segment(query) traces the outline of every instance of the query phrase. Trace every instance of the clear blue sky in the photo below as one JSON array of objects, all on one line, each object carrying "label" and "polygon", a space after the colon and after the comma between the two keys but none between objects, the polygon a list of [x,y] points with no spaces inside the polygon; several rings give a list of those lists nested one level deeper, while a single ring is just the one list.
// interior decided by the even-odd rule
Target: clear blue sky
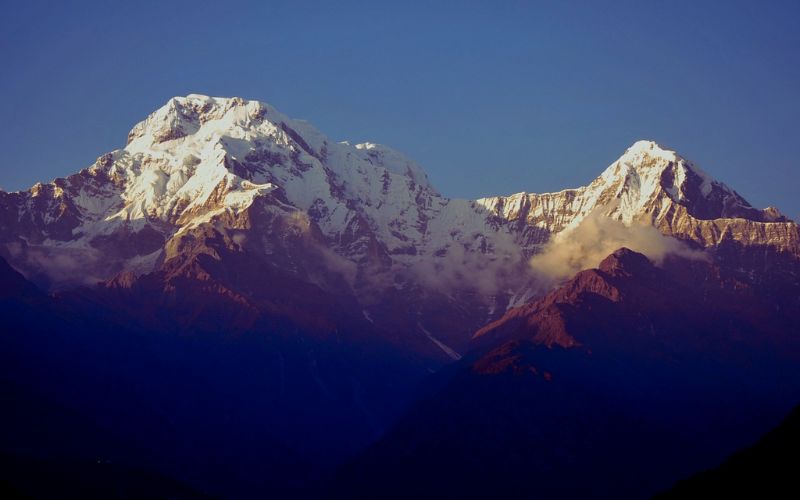
[{"label": "clear blue sky", "polygon": [[193,93],[243,97],[267,101],[291,116],[309,120],[335,140],[372,141],[389,144],[421,162],[443,194],[461,197],[559,189],[587,183],[638,138],[654,139],[683,153],[758,206],[776,205],[793,218],[800,218],[800,28],[800,2],[595,1],[577,2],[301,2],[118,2],[4,2],[0,6],[0,186],[16,190],[88,167],[98,155],[123,146],[129,128],[172,96]]}]

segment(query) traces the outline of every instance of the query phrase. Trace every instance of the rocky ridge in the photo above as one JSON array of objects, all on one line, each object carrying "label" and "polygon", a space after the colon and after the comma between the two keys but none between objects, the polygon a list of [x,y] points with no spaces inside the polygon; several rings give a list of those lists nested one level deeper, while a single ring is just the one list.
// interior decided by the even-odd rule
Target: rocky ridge
[{"label": "rocky ridge", "polygon": [[794,277],[800,249],[798,226],[774,209],[756,210],[732,189],[710,177],[690,161],[651,141],[638,141],[588,186],[545,194],[524,193],[473,200],[450,199],[439,194],[418,164],[388,147],[369,143],[354,145],[335,142],[304,121],[290,119],[268,104],[240,99],[191,95],[174,98],[131,130],[125,148],[106,154],[80,173],[16,193],[0,192],[0,254],[30,279],[53,290],[105,281],[118,282],[161,271],[165,277],[185,276],[219,279],[196,259],[225,264],[230,255],[249,255],[254,274],[261,265],[331,293],[351,295],[370,322],[397,322],[397,317],[385,309],[402,311],[418,334],[442,329],[424,308],[464,308],[471,311],[458,333],[442,331],[446,342],[464,343],[468,333],[522,299],[532,279],[526,261],[556,235],[573,229],[595,212],[627,224],[643,222],[696,247],[707,249],[747,276],[782,257],[781,272]]}]

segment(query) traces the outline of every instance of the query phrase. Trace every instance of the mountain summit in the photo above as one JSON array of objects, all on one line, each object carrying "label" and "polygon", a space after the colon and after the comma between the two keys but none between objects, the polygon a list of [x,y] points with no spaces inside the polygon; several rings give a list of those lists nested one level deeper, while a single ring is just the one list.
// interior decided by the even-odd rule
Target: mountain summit
[{"label": "mountain summit", "polygon": [[[213,276],[206,264],[196,264],[198,257],[228,264],[227,255],[247,255],[251,262],[340,296],[350,296],[372,322],[394,323],[399,319],[386,309],[401,310],[418,319],[402,325],[434,346],[443,341],[442,355],[464,346],[469,332],[502,313],[511,301],[530,296],[531,275],[526,261],[558,234],[581,225],[588,215],[598,213],[626,224],[646,223],[697,248],[723,253],[726,259],[756,266],[751,258],[740,254],[754,248],[786,255],[800,255],[798,227],[773,209],[756,210],[732,189],[712,179],[690,161],[652,141],[638,141],[588,186],[545,194],[522,193],[472,200],[450,199],[439,194],[418,164],[388,147],[370,143],[354,145],[335,142],[304,121],[290,119],[268,104],[236,98],[217,98],[193,94],[173,99],[132,128],[125,148],[108,153],[79,173],[17,193],[0,192],[0,255],[40,286],[61,289],[107,281],[124,272],[127,281],[165,269],[194,276]],[[466,311],[464,323],[455,327],[434,319],[440,309]]]},{"label": "mountain summit", "polygon": [[[724,456],[795,402],[800,390],[796,320],[800,306],[800,238],[797,225],[772,209],[760,210],[677,153],[650,141],[638,141],[588,185],[552,193],[522,193],[471,200],[446,198],[434,188],[418,164],[384,145],[336,143],[311,126],[258,101],[193,95],[174,98],[131,129],[127,143],[76,174],[18,192],[0,194],[0,309],[4,313],[0,373],[11,412],[3,413],[3,453],[41,458],[45,455],[152,468],[209,493],[229,497],[307,497],[301,485],[329,476],[343,496],[433,496],[640,497]],[[356,457],[337,477],[332,471]]]}]

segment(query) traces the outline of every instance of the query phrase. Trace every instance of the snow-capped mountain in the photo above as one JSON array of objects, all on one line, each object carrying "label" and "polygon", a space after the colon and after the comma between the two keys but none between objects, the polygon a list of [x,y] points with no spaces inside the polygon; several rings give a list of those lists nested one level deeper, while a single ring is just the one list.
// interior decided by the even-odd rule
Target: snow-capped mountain
[{"label": "snow-capped mountain", "polygon": [[93,166],[65,179],[34,187],[29,191],[4,196],[4,235],[11,235],[9,253],[13,261],[19,264],[18,254],[34,250],[49,256],[68,256],[73,259],[78,252],[95,257],[88,274],[85,265],[74,276],[70,273],[53,276],[55,285],[80,279],[105,279],[125,269],[141,274],[153,270],[166,255],[166,243],[201,225],[229,217],[233,226],[247,223],[242,219],[256,200],[264,200],[269,209],[292,216],[299,228],[313,223],[329,240],[332,249],[354,261],[366,259],[371,246],[372,227],[379,228],[384,252],[400,253],[425,216],[416,212],[419,207],[425,207],[436,194],[422,169],[389,148],[368,144],[353,146],[333,143],[307,124],[290,120],[267,105],[252,101],[191,96],[173,99],[131,130],[126,147],[102,156]]},{"label": "snow-capped mountain", "polygon": [[796,226],[771,207],[764,210],[755,209],[736,192],[724,184],[714,180],[690,161],[652,141],[638,141],[588,186],[554,193],[537,194],[519,193],[511,196],[486,198],[477,201],[482,205],[505,220],[518,223],[517,230],[525,235],[521,241],[531,253],[554,234],[579,224],[587,215],[599,208],[608,208],[603,213],[624,222],[645,221],[652,223],[668,234],[695,241],[703,246],[712,246],[725,238],[725,228],[741,225],[746,221],[776,224],[769,226],[759,226],[764,231],[776,235],[773,241],[779,246],[791,247],[796,241]]},{"label": "snow-capped mountain", "polygon": [[[191,272],[189,256],[205,255],[223,262],[222,250],[259,256],[258,261],[332,293],[353,295],[369,322],[380,321],[381,312],[369,309],[383,303],[421,316],[421,297],[435,296],[437,306],[468,301],[476,323],[501,313],[529,282],[527,260],[556,234],[577,226],[590,214],[599,212],[627,224],[642,220],[657,227],[661,232],[712,250],[726,245],[755,246],[773,252],[800,255],[799,227],[774,209],[756,210],[732,189],[716,181],[683,157],[650,141],[638,141],[588,186],[545,194],[524,193],[473,200],[449,199],[438,193],[418,164],[384,145],[336,143],[304,121],[290,119],[268,104],[240,99],[193,95],[175,98],[131,129],[126,147],[109,153],[79,173],[17,193],[0,193],[0,254],[28,277],[52,288],[65,288],[123,277],[126,281],[169,267],[171,274]],[[419,333],[429,336],[431,330],[418,323]]]},{"label": "snow-capped mountain", "polygon": [[[26,456],[49,450],[60,456],[134,466],[147,465],[209,493],[227,497],[304,496],[301,485],[332,476],[334,497],[369,496],[394,484],[389,496],[516,495],[532,487],[531,496],[564,497],[564,484],[578,488],[573,496],[610,495],[620,484],[638,498],[683,475],[674,463],[693,470],[712,464],[723,443],[744,444],[752,419],[782,413],[800,391],[796,318],[800,309],[800,238],[797,225],[773,209],[759,210],[678,154],[650,141],[638,141],[587,186],[547,194],[522,193],[471,200],[449,199],[435,190],[418,164],[386,146],[333,142],[306,122],[293,120],[263,102],[192,95],[174,98],[131,130],[124,148],[108,153],[79,173],[17,193],[0,192],[0,312],[3,316],[0,374],[11,409],[3,414],[4,450]],[[608,461],[609,448],[626,461]],[[544,274],[561,265],[567,272]]]}]

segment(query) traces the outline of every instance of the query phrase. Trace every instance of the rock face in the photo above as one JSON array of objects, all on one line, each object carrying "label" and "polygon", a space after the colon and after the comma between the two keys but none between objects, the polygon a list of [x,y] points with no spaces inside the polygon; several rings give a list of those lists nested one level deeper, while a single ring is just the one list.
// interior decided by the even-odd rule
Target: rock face
[{"label": "rock face", "polygon": [[[756,210],[733,190],[711,178],[690,162],[650,141],[639,141],[588,186],[556,193],[511,195],[471,201],[445,198],[432,187],[424,171],[414,162],[388,147],[369,143],[354,145],[333,142],[306,122],[288,118],[267,104],[239,99],[192,95],[174,98],[131,130],[126,147],[102,156],[92,166],[76,174],[17,193],[0,192],[0,254],[35,283],[55,290],[112,280],[120,273],[136,277],[156,272],[169,279],[179,275],[221,280],[233,290],[264,283],[242,284],[245,274],[277,273],[330,294],[350,297],[355,312],[395,335],[411,337],[444,357],[467,346],[470,331],[501,314],[513,300],[531,296],[527,260],[556,234],[577,226],[590,214],[598,212],[628,224],[645,221],[668,235],[717,252],[746,275],[754,268],[767,268],[775,255],[794,263],[800,253],[798,226],[772,209]],[[795,266],[780,265],[782,275],[796,276]],[[234,262],[248,262],[251,268],[225,269]],[[458,321],[441,321],[442,311]],[[213,260],[216,273],[207,270]]]}]

